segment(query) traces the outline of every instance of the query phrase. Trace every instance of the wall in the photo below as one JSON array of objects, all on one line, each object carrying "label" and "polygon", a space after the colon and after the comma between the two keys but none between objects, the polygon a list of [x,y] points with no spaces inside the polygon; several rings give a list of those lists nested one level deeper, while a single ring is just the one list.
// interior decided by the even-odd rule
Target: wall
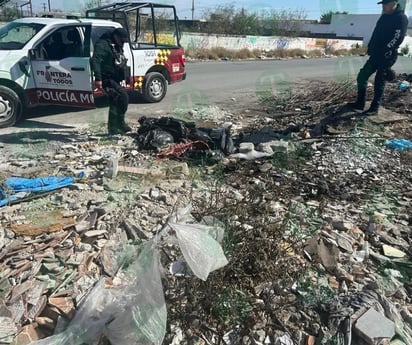
[{"label": "wall", "polygon": [[[345,37],[352,38],[350,37],[363,38],[363,44],[367,46],[377,21],[381,14],[358,14],[354,15],[346,14],[333,14],[332,19],[330,24],[303,24],[302,30],[317,34],[333,34],[339,37]],[[412,18],[409,16],[409,26],[412,26]]]},{"label": "wall", "polygon": [[211,35],[196,33],[190,33],[184,32],[181,41],[182,46],[186,49],[210,49],[218,47],[223,47],[230,50],[239,50],[245,48],[252,50],[256,49],[258,50],[267,51],[277,49],[295,49],[310,50],[330,48],[335,50],[340,49],[349,49],[357,45],[362,45],[362,40],[356,40],[325,39],[315,38],[301,38],[252,36],[235,36]]},{"label": "wall", "polygon": [[333,14],[332,19],[330,24],[306,24],[303,26],[303,30],[319,34],[334,34],[339,37],[345,37],[352,38],[350,37],[363,38],[363,43],[366,45],[370,38],[376,23],[380,15],[374,14],[352,15],[346,14]]}]

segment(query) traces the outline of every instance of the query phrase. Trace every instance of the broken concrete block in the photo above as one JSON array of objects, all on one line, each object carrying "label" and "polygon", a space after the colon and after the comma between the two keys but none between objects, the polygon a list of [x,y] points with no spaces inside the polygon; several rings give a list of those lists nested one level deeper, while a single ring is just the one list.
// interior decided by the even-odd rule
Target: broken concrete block
[{"label": "broken concrete block", "polygon": [[33,341],[40,340],[44,335],[39,332],[37,328],[36,328],[31,324],[26,326],[25,326],[22,330],[13,341],[10,345],[27,345],[33,342]]},{"label": "broken concrete block", "polygon": [[397,258],[402,258],[406,256],[406,253],[403,252],[393,247],[386,245],[384,245],[382,246],[384,254],[386,257]]},{"label": "broken concrete block", "polygon": [[366,341],[368,345],[374,345],[384,340],[389,340],[393,338],[395,334],[395,323],[387,318],[382,314],[371,308],[358,319],[355,325],[355,329],[361,338]]},{"label": "broken concrete block", "polygon": [[274,140],[276,141],[271,141],[267,143],[272,148],[273,152],[278,152],[287,153],[289,150],[289,146],[288,142],[277,140],[279,141]]},{"label": "broken concrete block", "polygon": [[239,153],[247,153],[253,151],[254,151],[254,144],[249,142],[243,142],[245,143],[240,143],[239,148]]},{"label": "broken concrete block", "polygon": [[340,221],[333,221],[332,224],[333,228],[338,230],[341,231],[346,231],[344,232],[351,230],[353,228],[353,224],[348,222]]},{"label": "broken concrete block", "polygon": [[0,317],[0,338],[2,342],[9,343],[13,340],[14,334],[18,333],[17,332],[17,328],[13,320],[13,319],[6,317]]},{"label": "broken concrete block", "polygon": [[258,152],[259,151],[265,152],[272,155],[274,152],[270,144],[268,143],[260,143],[257,148]]}]

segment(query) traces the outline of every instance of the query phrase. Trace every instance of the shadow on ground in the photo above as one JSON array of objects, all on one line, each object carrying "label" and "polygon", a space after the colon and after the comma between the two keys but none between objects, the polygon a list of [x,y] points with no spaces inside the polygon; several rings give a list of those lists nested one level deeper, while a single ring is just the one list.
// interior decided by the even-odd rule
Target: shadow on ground
[{"label": "shadow on ground", "polygon": [[[78,142],[87,140],[91,140],[88,136],[69,131],[60,130],[56,131],[50,130],[23,130],[18,132],[3,134],[0,135],[0,142],[4,144],[17,145],[31,145],[29,146],[44,144],[48,142],[69,143]],[[70,127],[64,126],[59,126],[64,128],[65,127],[69,129]],[[56,127],[59,127],[57,124]]]},{"label": "shadow on ground", "polygon": [[[90,110],[90,108],[71,107],[67,106],[46,105],[27,109],[24,115],[23,120],[45,116],[57,115],[70,113],[79,112]],[[146,103],[141,95],[137,92],[131,91],[133,92],[129,92],[129,104],[144,104]],[[95,99],[96,108],[104,108],[109,106],[108,99],[106,96],[103,96]],[[21,128],[21,122],[16,126]]]}]

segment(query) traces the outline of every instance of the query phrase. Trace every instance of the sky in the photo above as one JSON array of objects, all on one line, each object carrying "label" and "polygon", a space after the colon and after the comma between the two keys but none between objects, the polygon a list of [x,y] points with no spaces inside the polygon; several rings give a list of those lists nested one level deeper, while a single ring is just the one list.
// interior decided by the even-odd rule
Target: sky
[{"label": "sky", "polygon": [[[165,4],[172,4],[176,6],[177,12],[180,19],[192,19],[192,4],[194,4],[194,19],[201,19],[206,11],[215,9],[218,6],[234,4],[237,8],[244,8],[250,12],[261,12],[267,10],[282,10],[293,11],[298,10],[306,15],[306,19],[319,19],[322,13],[330,11],[344,11],[353,14],[377,14],[381,13],[381,5],[377,5],[377,0],[305,0],[305,3],[301,0],[239,0],[235,1],[215,0],[154,0],[152,1]],[[44,8],[48,9],[48,3],[50,2],[51,9],[61,9],[65,11],[79,11],[85,4],[92,0],[32,0],[33,12],[39,12]]]}]

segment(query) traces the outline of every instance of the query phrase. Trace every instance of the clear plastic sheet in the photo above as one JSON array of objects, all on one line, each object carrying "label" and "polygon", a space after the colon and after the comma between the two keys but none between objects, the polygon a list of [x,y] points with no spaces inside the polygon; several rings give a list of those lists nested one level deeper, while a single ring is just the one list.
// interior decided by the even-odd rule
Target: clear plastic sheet
[{"label": "clear plastic sheet", "polygon": [[102,336],[106,336],[112,344],[121,345],[161,345],[166,331],[167,314],[160,274],[159,262],[157,252],[153,246],[153,243],[149,242],[143,248],[135,262],[118,274],[119,277],[114,279],[103,279],[93,288],[66,330],[59,334],[31,343],[35,345],[70,345],[95,344]]},{"label": "clear plastic sheet", "polygon": [[185,223],[193,220],[190,214],[191,206],[179,210],[171,216],[165,227],[151,240],[139,246],[133,246],[122,243],[109,242],[114,247],[106,249],[108,253],[117,253],[117,257],[110,260],[106,263],[112,274],[118,268],[117,273],[111,278],[102,278],[89,293],[80,306],[75,316],[71,321],[65,331],[47,338],[31,343],[33,345],[70,345],[97,344],[103,335],[114,345],[161,345],[166,332],[167,313],[161,277],[161,272],[159,256],[159,247],[163,244],[179,244],[185,260],[194,274],[202,280],[206,280],[211,271],[221,268],[228,262],[218,241],[222,239],[225,231],[216,221],[211,225]]}]

